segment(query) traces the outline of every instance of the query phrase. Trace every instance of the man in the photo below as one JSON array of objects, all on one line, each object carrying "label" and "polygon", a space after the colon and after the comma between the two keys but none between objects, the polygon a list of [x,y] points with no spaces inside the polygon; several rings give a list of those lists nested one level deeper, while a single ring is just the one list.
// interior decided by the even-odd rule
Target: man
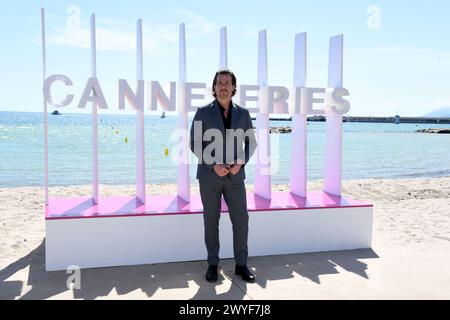
[{"label": "man", "polygon": [[244,167],[256,149],[256,141],[251,118],[248,110],[233,103],[232,98],[236,92],[236,76],[229,70],[219,70],[215,75],[212,88],[213,95],[216,99],[210,104],[197,110],[191,127],[190,138],[190,148],[199,160],[197,171],[204,214],[205,241],[208,257],[208,268],[205,277],[208,282],[217,282],[218,275],[219,253],[219,224],[222,194],[228,207],[233,229],[233,242],[234,256],[236,264],[235,273],[241,276],[244,281],[254,281],[255,277],[247,266],[248,250],[247,242],[248,238],[248,216],[245,185],[245,172]]}]

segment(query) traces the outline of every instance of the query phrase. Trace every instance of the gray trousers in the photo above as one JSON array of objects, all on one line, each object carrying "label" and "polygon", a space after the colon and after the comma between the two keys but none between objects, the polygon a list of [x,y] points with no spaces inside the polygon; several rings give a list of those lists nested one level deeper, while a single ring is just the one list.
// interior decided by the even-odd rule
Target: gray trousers
[{"label": "gray trousers", "polygon": [[229,215],[232,223],[234,256],[237,265],[246,265],[248,256],[248,222],[249,218],[247,208],[246,193],[244,181],[236,182],[231,180],[229,176],[221,178],[217,177],[214,181],[199,179],[200,191],[204,214],[204,232],[205,240],[208,256],[208,264],[213,265],[218,265],[220,259],[219,254],[220,245],[219,240],[219,224],[221,205],[221,199],[222,193],[229,210]]}]

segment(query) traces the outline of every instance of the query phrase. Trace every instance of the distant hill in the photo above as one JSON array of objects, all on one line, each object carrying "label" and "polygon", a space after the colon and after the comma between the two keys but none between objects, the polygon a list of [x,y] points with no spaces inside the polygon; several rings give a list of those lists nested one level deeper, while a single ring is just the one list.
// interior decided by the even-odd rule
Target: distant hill
[{"label": "distant hill", "polygon": [[445,117],[450,118],[450,106],[446,107],[443,107],[430,113],[425,115],[424,117]]}]

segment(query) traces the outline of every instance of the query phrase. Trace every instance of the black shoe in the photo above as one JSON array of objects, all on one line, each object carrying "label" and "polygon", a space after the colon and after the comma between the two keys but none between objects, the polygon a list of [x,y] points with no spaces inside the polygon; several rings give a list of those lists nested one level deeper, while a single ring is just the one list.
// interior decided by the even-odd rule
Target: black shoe
[{"label": "black shoe", "polygon": [[209,265],[208,269],[206,273],[205,278],[208,282],[216,282],[218,278],[218,266],[216,265]]},{"label": "black shoe", "polygon": [[255,277],[246,265],[242,266],[236,265],[235,272],[236,275],[240,275],[244,281],[249,282],[253,282],[255,281]]}]

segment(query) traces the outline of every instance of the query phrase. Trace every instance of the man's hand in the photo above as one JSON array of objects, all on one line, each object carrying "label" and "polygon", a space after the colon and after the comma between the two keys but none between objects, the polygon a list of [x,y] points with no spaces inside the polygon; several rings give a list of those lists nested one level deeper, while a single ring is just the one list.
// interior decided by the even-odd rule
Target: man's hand
[{"label": "man's hand", "polygon": [[230,171],[225,165],[221,164],[216,164],[213,168],[217,175],[221,177],[223,177],[227,175]]},{"label": "man's hand", "polygon": [[230,166],[232,165],[227,165],[227,167],[229,170],[229,171],[232,175],[236,175],[239,172],[241,168],[241,164],[233,164],[235,165]]}]

